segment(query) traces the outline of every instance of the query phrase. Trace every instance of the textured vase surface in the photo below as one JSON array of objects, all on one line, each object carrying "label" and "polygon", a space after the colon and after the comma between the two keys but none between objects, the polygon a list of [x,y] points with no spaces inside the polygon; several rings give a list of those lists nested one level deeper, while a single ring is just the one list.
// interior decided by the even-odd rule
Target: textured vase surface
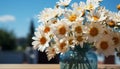
[{"label": "textured vase surface", "polygon": [[88,43],[84,43],[84,45],[82,49],[80,45],[75,46],[75,48],[69,48],[69,50],[64,53],[61,53],[60,56],[60,69],[97,69],[97,57],[94,51],[89,48],[89,44]]}]

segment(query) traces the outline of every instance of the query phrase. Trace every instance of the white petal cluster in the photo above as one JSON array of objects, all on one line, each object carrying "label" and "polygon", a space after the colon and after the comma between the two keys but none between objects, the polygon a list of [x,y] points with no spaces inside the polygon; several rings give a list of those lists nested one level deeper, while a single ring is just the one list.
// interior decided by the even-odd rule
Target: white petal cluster
[{"label": "white petal cluster", "polygon": [[43,51],[46,52],[49,60],[53,58],[54,58],[55,55],[59,53],[63,53],[67,51],[69,48],[70,47],[74,48],[74,46],[79,45],[83,48],[83,43],[87,42],[93,44],[93,46],[97,48],[97,50],[95,50],[99,53],[103,53],[106,56],[113,55],[114,51],[114,49],[120,47],[120,12],[113,12],[106,9],[105,8],[105,7],[99,5],[102,0],[87,0],[86,3],[84,2],[70,4],[71,0],[59,0],[54,8],[45,8],[38,16],[39,22],[41,23],[38,27],[35,32],[35,36],[31,39],[35,40],[32,43],[33,47],[43,52]]}]

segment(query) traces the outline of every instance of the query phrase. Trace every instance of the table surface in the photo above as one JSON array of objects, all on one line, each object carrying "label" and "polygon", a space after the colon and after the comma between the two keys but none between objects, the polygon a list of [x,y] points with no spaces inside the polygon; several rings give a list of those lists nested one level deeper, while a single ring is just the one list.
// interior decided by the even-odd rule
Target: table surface
[{"label": "table surface", "polygon": [[[59,64],[0,64],[0,69],[60,69],[60,68]],[[102,65],[99,64],[98,67],[98,69],[120,69],[120,65],[104,65],[106,64]]]}]

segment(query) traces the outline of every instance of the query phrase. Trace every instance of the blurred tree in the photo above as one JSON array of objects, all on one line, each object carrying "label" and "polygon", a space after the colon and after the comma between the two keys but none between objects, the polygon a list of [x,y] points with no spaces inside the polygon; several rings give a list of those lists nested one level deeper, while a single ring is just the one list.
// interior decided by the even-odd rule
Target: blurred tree
[{"label": "blurred tree", "polygon": [[14,31],[9,32],[5,30],[1,29],[0,30],[0,46],[1,46],[3,51],[10,50],[15,50],[16,48],[16,38],[13,32]]},{"label": "blurred tree", "polygon": [[30,27],[27,39],[27,42],[30,47],[32,47],[32,44],[31,44],[33,40],[32,39],[33,35],[34,37],[34,23],[32,19],[30,22]]},{"label": "blurred tree", "polygon": [[18,48],[17,48],[18,50],[21,46],[21,50],[23,50],[24,51],[27,45],[27,42],[26,37],[19,37],[21,38],[17,38],[16,40]]}]

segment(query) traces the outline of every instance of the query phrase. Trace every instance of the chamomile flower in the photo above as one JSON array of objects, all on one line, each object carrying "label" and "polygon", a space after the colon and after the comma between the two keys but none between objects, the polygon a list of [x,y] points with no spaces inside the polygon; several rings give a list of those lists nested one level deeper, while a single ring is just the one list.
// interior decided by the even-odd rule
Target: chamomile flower
[{"label": "chamomile flower", "polygon": [[53,32],[54,32],[52,27],[54,27],[54,26],[47,24],[43,24],[45,25],[40,26],[39,25],[37,29],[36,27],[36,31],[41,32],[39,33],[43,33],[49,37],[49,38],[53,38],[54,34]]},{"label": "chamomile flower", "polygon": [[103,53],[107,58],[109,55],[113,55],[114,53],[114,47],[113,46],[114,44],[110,36],[106,36],[102,37],[102,38],[98,40],[98,43],[97,41],[95,45],[97,49],[98,54],[99,53]]},{"label": "chamomile flower", "polygon": [[111,32],[113,33],[111,35],[113,36],[111,36],[114,43],[114,45],[113,45],[115,48],[119,46],[120,46],[120,33]]},{"label": "chamomile flower", "polygon": [[50,33],[52,29],[50,25],[46,24],[45,24],[41,26],[37,26],[39,27],[35,29],[38,31],[41,31],[46,34]]},{"label": "chamomile flower", "polygon": [[85,41],[86,38],[82,35],[78,34],[76,35],[75,36],[75,41],[76,45],[80,45],[81,47],[82,48],[83,48],[83,44],[86,40]]},{"label": "chamomile flower", "polygon": [[53,8],[55,9],[50,8],[46,8],[39,14],[41,15],[38,15],[39,22],[46,22],[51,19],[57,16],[59,16],[63,13],[63,9],[59,8]]},{"label": "chamomile flower", "polygon": [[102,21],[106,19],[107,17],[106,15],[105,17],[105,12],[102,12],[94,11],[90,13],[91,14],[87,16],[89,22],[90,21],[94,22],[101,21]]},{"label": "chamomile flower", "polygon": [[63,53],[67,52],[65,51],[68,50],[68,46],[67,42],[65,38],[61,39],[61,40],[56,42],[56,46],[57,46],[59,52]]},{"label": "chamomile flower", "polygon": [[101,38],[99,37],[102,37],[104,27],[99,23],[90,23],[88,27],[88,29],[87,33],[86,33],[88,37],[88,41],[91,42],[93,42],[99,39]]},{"label": "chamomile flower", "polygon": [[96,9],[99,5],[99,2],[94,0],[87,0],[86,5],[86,9],[88,10],[92,10]]},{"label": "chamomile flower", "polygon": [[48,47],[46,50],[47,55],[48,59],[49,60],[55,57],[56,53],[56,48],[52,47]]},{"label": "chamomile flower", "polygon": [[42,12],[41,11],[39,16],[38,14],[38,17],[39,21],[37,22],[46,22],[55,16],[50,13],[53,13],[53,9],[51,8],[45,8]]},{"label": "chamomile flower", "polygon": [[57,2],[57,5],[62,6],[68,6],[70,4],[71,0],[59,0],[59,2]]},{"label": "chamomile flower", "polygon": [[73,11],[68,11],[70,12],[66,12],[64,15],[67,20],[68,18],[68,21],[72,22],[76,21],[77,17],[78,17],[76,13]]},{"label": "chamomile flower", "polygon": [[67,38],[67,42],[68,46],[75,46],[75,38],[72,34],[72,36],[65,37]]},{"label": "chamomile flower", "polygon": [[82,34],[84,30],[83,31],[84,25],[81,24],[83,23],[74,23],[72,26],[72,31],[76,34]]},{"label": "chamomile flower", "polygon": [[81,12],[77,13],[77,11],[73,11],[71,10],[69,11],[64,14],[65,18],[64,18],[67,22],[67,24],[72,25],[72,24],[77,22],[81,22],[85,19],[84,18],[80,16],[82,16],[82,12],[80,13]]},{"label": "chamomile flower", "polygon": [[37,48],[39,50],[43,52],[45,49],[46,48],[50,45],[48,43],[50,39],[49,40],[49,36],[47,36],[43,33],[41,33],[38,31],[39,32],[35,32],[35,36],[31,39],[35,40],[32,42],[32,44],[35,50]]},{"label": "chamomile flower", "polygon": [[85,12],[85,6],[86,6],[84,2],[80,2],[79,4],[77,3],[73,3],[72,6],[73,10],[80,14],[82,15],[80,16],[84,16]]},{"label": "chamomile flower", "polygon": [[59,21],[56,25],[54,29],[54,33],[56,36],[56,37],[60,39],[66,37],[66,36],[69,31],[69,27],[66,23],[65,21]]}]

